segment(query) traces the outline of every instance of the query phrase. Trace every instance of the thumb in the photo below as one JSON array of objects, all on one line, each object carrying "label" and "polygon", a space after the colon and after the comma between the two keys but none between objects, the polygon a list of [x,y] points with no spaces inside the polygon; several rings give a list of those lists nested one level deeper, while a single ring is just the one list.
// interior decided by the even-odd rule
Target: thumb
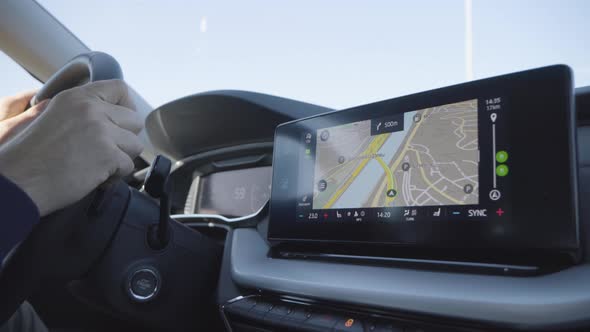
[{"label": "thumb", "polygon": [[35,90],[28,90],[30,91],[25,91],[13,96],[7,97],[0,100],[0,121],[5,120],[22,113],[25,109],[28,104],[37,91]]},{"label": "thumb", "polygon": [[49,100],[45,100],[19,114],[12,117],[6,120],[0,121],[0,144],[5,143],[10,138],[15,136],[22,131],[40,115],[47,107]]}]

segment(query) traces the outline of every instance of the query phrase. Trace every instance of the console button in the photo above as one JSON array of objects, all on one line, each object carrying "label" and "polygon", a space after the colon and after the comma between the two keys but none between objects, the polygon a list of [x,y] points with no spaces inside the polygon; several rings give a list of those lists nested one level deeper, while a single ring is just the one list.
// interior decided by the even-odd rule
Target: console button
[{"label": "console button", "polygon": [[394,326],[394,324],[390,322],[382,321],[374,321],[372,322],[367,324],[367,331],[370,332],[404,332],[404,329],[400,326]]},{"label": "console button", "polygon": [[305,321],[304,325],[306,329],[310,329],[314,331],[328,331],[332,329],[338,320],[342,318],[332,313],[321,312],[315,313],[315,312]]},{"label": "console button", "polygon": [[274,304],[267,302],[259,302],[248,312],[248,317],[259,320],[262,320],[265,315],[274,307]]},{"label": "console button", "polygon": [[269,313],[271,312],[275,314],[282,316],[280,317],[286,316],[292,313],[292,308],[282,304],[280,304],[273,307]]},{"label": "console button", "polygon": [[[310,311],[300,307],[294,307],[292,308],[291,309],[291,313],[283,318],[284,321],[290,321],[298,324],[302,323],[312,316]],[[289,324],[295,326],[300,326],[293,324]]]},{"label": "console button", "polygon": [[281,321],[292,312],[291,308],[286,306],[286,305],[281,304],[277,304],[269,311],[268,311],[264,317],[264,321],[269,321],[267,322],[274,324],[272,325],[277,324]]},{"label": "console button", "polygon": [[261,300],[257,297],[247,297],[240,301],[242,301],[248,304],[252,307],[256,306]]},{"label": "console button", "polygon": [[160,287],[160,278],[158,272],[154,269],[150,267],[145,267],[135,270],[128,278],[128,293],[132,300],[139,302],[146,302],[151,300],[158,294]]},{"label": "console button", "polygon": [[257,303],[255,299],[250,298],[246,298],[231,303],[226,305],[225,308],[228,312],[242,314],[242,315],[246,315],[256,304]]},{"label": "console button", "polygon": [[353,332],[364,332],[363,325],[362,321],[361,320],[354,317],[346,316],[345,317],[341,317],[337,319],[337,322],[333,329],[333,331],[338,332],[344,332],[348,331]]}]

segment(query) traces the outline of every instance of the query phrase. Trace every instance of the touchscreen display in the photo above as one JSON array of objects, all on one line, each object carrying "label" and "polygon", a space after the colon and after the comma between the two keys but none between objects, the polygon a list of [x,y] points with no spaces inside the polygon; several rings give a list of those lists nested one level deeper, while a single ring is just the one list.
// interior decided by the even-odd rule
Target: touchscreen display
[{"label": "touchscreen display", "polygon": [[577,247],[576,182],[571,79],[568,67],[558,66],[484,80],[380,102],[288,123],[276,129],[269,239],[369,242],[436,246]]},{"label": "touchscreen display", "polygon": [[[467,213],[484,218],[488,213],[487,209],[460,210],[459,206],[480,204],[479,163],[480,148],[478,138],[478,99],[464,101],[331,127],[318,129],[315,133],[315,153],[312,157],[314,165],[314,189],[310,194],[312,205],[300,204],[303,212],[307,206],[314,210],[337,210],[320,213],[322,218],[329,218],[332,213],[336,218],[355,217],[359,219],[368,216],[385,219],[394,217],[389,208],[394,207],[403,207],[402,218],[417,218],[431,212],[433,217],[445,216],[448,210],[452,213]],[[484,126],[494,125],[501,109],[501,97],[489,102],[497,105],[496,112],[490,112],[488,121],[483,121]],[[508,174],[507,158],[508,154],[504,147],[500,147],[503,168],[502,177]],[[427,212],[419,207],[437,206]]]}]

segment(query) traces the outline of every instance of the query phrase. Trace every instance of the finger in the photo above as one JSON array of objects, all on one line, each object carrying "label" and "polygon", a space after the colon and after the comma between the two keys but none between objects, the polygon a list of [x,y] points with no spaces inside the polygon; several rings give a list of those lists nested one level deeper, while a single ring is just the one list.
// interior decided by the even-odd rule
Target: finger
[{"label": "finger", "polygon": [[4,142],[10,137],[12,137],[20,132],[36,119],[37,119],[42,112],[46,109],[48,104],[49,104],[49,100],[45,100],[21,113],[6,120],[1,121],[4,129],[0,136],[0,142]]},{"label": "finger", "polygon": [[118,148],[132,159],[138,156],[143,150],[143,145],[139,137],[130,131],[119,128],[115,128],[112,134],[112,136]]},{"label": "finger", "polygon": [[15,100],[19,100],[17,101],[24,107],[35,95],[38,91],[37,89],[33,89],[31,90],[23,91],[14,95]]},{"label": "finger", "polygon": [[127,108],[122,106],[114,105],[109,105],[105,113],[112,123],[122,128],[130,131],[137,134],[144,128],[144,123],[143,119],[139,113],[131,111]]},{"label": "finger", "polygon": [[100,99],[111,104],[120,105],[135,110],[135,105],[130,94],[130,89],[124,81],[116,79],[117,80],[106,80],[94,82],[88,84],[80,87],[88,93],[99,98]]},{"label": "finger", "polygon": [[17,115],[23,112],[31,99],[36,94],[37,90],[31,90],[27,91],[24,91],[12,96],[4,98],[3,102],[7,111],[0,116],[0,120],[5,120]]},{"label": "finger", "polygon": [[134,169],[134,164],[132,158],[128,155],[122,151],[117,152],[117,167],[115,171],[112,176],[113,177],[123,177],[129,175]]},{"label": "finger", "polygon": [[3,120],[8,123],[12,123],[16,125],[29,122],[29,123],[35,119],[46,109],[48,104],[51,101],[47,99],[42,101],[36,105],[17,115],[7,120]]}]

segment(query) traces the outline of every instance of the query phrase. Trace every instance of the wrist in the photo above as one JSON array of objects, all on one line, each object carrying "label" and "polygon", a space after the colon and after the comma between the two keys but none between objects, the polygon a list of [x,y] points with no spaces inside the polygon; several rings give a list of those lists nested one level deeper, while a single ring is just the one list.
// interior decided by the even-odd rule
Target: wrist
[{"label": "wrist", "polygon": [[4,176],[8,180],[14,184],[25,194],[29,197],[36,207],[40,215],[43,216],[47,213],[44,202],[44,195],[34,189],[39,187],[34,184],[41,181],[32,174],[25,174],[21,171],[18,171],[23,169],[11,161],[18,160],[10,156],[14,153],[9,149],[0,149],[0,175]]}]

